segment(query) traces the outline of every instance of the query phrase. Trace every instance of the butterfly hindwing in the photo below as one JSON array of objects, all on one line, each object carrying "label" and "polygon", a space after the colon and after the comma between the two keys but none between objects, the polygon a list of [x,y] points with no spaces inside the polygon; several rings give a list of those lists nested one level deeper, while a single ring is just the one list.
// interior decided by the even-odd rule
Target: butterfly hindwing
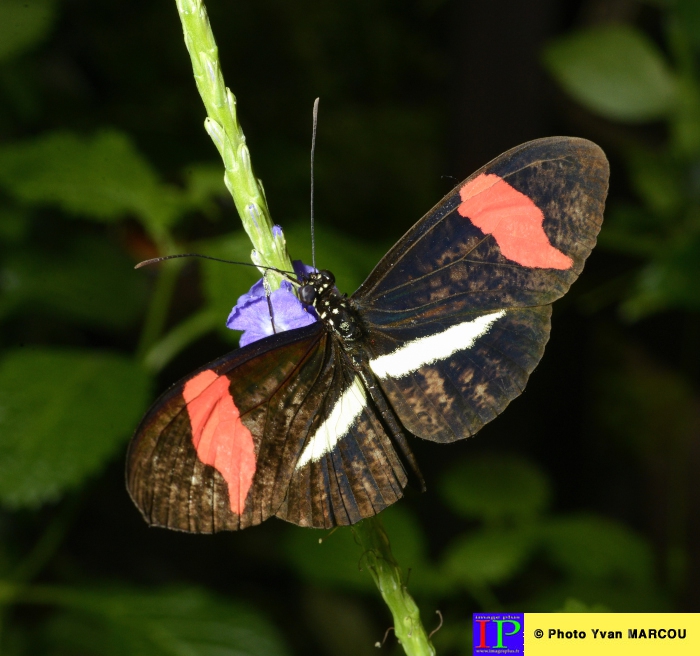
[{"label": "butterfly hindwing", "polygon": [[581,271],[600,230],[608,177],[608,162],[599,147],[583,139],[548,138],[521,145],[491,162],[452,191],[393,247],[352,297],[363,321],[373,369],[403,424],[417,436],[444,443],[469,436],[504,409],[521,391],[542,354],[549,335],[550,304],[565,293]]},{"label": "butterfly hindwing", "polygon": [[[351,523],[374,514],[399,498],[406,481],[404,471],[372,406],[363,396],[355,405],[352,416],[335,408],[341,398],[347,398],[348,374],[337,362],[341,355],[333,337],[318,322],[307,327],[283,333],[251,344],[207,365],[173,387],[159,399],[140,424],[130,448],[126,469],[129,492],[149,523],[200,534],[255,526],[276,513],[298,524],[321,527]],[[300,491],[315,503],[302,504]],[[338,418],[329,426],[328,416]]]},{"label": "butterfly hindwing", "polygon": [[518,308],[481,315],[446,328],[442,322],[427,323],[415,328],[373,333],[371,352],[388,354],[370,358],[370,365],[394,409],[407,430],[420,437],[439,442],[449,442],[473,435],[502,411],[512,399],[522,393],[529,376],[542,356],[549,333],[551,305],[532,308]]}]

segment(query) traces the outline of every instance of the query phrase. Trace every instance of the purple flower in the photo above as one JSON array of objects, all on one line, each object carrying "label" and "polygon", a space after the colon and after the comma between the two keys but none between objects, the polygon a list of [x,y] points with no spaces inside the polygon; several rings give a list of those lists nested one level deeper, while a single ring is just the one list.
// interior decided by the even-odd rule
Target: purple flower
[{"label": "purple flower", "polygon": [[313,273],[317,273],[317,269],[310,265],[306,265],[300,260],[295,260],[292,262],[294,271],[299,279],[307,278],[309,274]]},{"label": "purple flower", "polygon": [[[240,338],[239,346],[245,346],[274,333],[266,294],[262,279],[254,284],[249,291],[238,299],[227,320],[227,328],[244,331]],[[276,333],[308,325],[316,321],[317,317],[313,308],[303,305],[293,291],[294,287],[289,281],[283,279],[280,288],[269,294]],[[293,261],[294,271],[300,278],[316,270],[312,267],[305,265],[300,261]]]}]

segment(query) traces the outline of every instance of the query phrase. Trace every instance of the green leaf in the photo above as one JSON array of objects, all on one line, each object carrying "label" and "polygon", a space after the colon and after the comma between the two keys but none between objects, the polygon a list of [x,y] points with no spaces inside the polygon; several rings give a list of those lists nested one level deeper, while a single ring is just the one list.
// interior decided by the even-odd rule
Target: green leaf
[{"label": "green leaf", "polygon": [[290,528],[285,547],[285,551],[291,565],[303,580],[318,585],[365,591],[373,590],[374,585],[370,575],[361,571],[361,552],[349,528],[341,527],[330,533],[326,531],[313,531],[303,528]]},{"label": "green leaf", "polygon": [[672,242],[658,244],[654,259],[641,270],[635,288],[630,296],[621,306],[622,317],[630,321],[635,321],[652,314],[672,308],[676,308],[696,312],[700,309],[700,287],[697,282],[700,278],[700,235],[680,231]]},{"label": "green leaf", "polygon": [[48,133],[33,140],[0,147],[0,184],[21,201],[30,204],[49,204],[58,206],[67,213],[99,221],[111,222],[132,214],[153,228],[171,225],[185,209],[182,193],[174,188],[160,183],[157,174],[150,165],[139,153],[126,135],[115,131],[105,131],[88,138],[65,132]]},{"label": "green leaf", "polygon": [[543,532],[545,546],[552,561],[571,578],[589,581],[598,580],[623,581],[641,588],[650,587],[653,576],[653,562],[651,548],[645,540],[620,523],[602,517],[582,515],[551,520]]},{"label": "green leaf", "polygon": [[630,177],[634,190],[650,210],[664,217],[669,217],[680,210],[684,202],[684,172],[667,152],[657,153],[642,147],[637,147],[630,150],[627,155],[628,169]]},{"label": "green leaf", "polygon": [[662,216],[650,211],[639,205],[629,203],[613,202],[606,208],[605,222],[598,239],[598,245],[604,248],[646,259],[658,255],[659,246],[665,239],[672,223]]},{"label": "green leaf", "polygon": [[675,11],[680,23],[683,27],[685,32],[689,35],[693,43],[696,47],[700,47],[700,4],[695,0],[675,0]]},{"label": "green leaf", "polygon": [[212,197],[228,197],[228,193],[223,180],[224,170],[220,164],[202,163],[188,165],[184,171],[185,185],[185,199],[189,208],[202,210],[208,215],[212,216],[217,213],[216,207],[212,202]]},{"label": "green leaf", "polygon": [[65,253],[47,253],[34,250],[19,252],[9,256],[0,266],[0,317],[13,313],[30,310],[53,318],[62,317],[91,326],[124,330],[132,326],[142,316],[147,298],[147,286],[145,277],[133,271],[133,261],[104,238],[82,236],[74,241]]},{"label": "green leaf", "polygon": [[486,455],[461,461],[446,472],[440,482],[440,493],[448,505],[454,512],[468,518],[479,518],[491,522],[509,519],[520,521],[530,519],[545,509],[550,497],[549,485],[545,476],[536,466],[516,456],[502,456]]},{"label": "green leaf", "polygon": [[[261,275],[258,269],[248,266],[232,265],[214,261],[201,260],[200,264],[202,268],[202,282],[208,305],[221,316],[220,325],[226,333],[234,334],[225,327],[226,320],[239,296],[247,292],[254,283],[260,279]],[[243,229],[218,238],[199,242],[192,246],[199,253],[210,256],[240,262],[251,263],[250,255],[252,248],[251,243]]]},{"label": "green leaf", "polygon": [[609,609],[605,605],[597,604],[590,605],[583,602],[578,599],[570,597],[566,599],[562,608],[557,612],[574,613],[598,613],[609,612]]},{"label": "green leaf", "polygon": [[0,242],[4,242],[9,245],[13,245],[22,242],[25,238],[29,230],[29,223],[27,213],[16,207],[5,206],[0,209]]},{"label": "green leaf", "polygon": [[[689,468],[700,427],[700,411],[697,400],[697,391],[683,374],[656,361],[643,351],[634,347],[614,334],[601,333],[596,348],[606,366],[599,368],[595,380],[595,412],[599,426],[605,431],[605,439],[613,438],[625,446],[625,451],[642,460],[656,476],[660,466],[677,491],[690,484]],[[682,517],[687,512],[679,502],[671,509]]]},{"label": "green leaf", "polygon": [[[640,588],[623,584],[619,581],[603,581],[596,579],[587,580],[577,579],[551,584],[534,596],[522,602],[520,606],[532,612],[669,612],[673,610],[672,604],[654,589]],[[577,600],[567,608],[567,601],[572,599]]]},{"label": "green leaf", "polygon": [[619,25],[592,28],[559,38],[548,45],[544,52],[544,62],[550,72],[564,89],[575,99],[589,109],[609,119],[630,122],[643,122],[668,116],[675,107],[676,97],[676,79],[663,56],[651,40],[638,30],[628,26]]},{"label": "green leaf", "polygon": [[687,159],[696,159],[700,153],[700,90],[697,79],[689,77],[679,79],[677,98],[678,96],[677,109],[673,116],[670,126],[671,143],[675,150]]},{"label": "green leaf", "polygon": [[88,656],[286,656],[287,652],[275,627],[265,618],[247,604],[221,599],[196,588],[182,588],[154,592],[120,589],[101,591],[72,591],[63,599],[57,597],[56,601],[74,609],[61,613],[50,621],[45,638],[54,649],[53,654],[80,654]]},{"label": "green leaf", "polygon": [[485,584],[500,584],[511,578],[523,567],[536,545],[535,532],[530,529],[517,528],[519,529],[499,530],[486,529],[461,536],[448,546],[444,558],[444,570],[447,575],[458,580],[467,586]]},{"label": "green leaf", "polygon": [[43,40],[53,25],[56,13],[56,5],[54,0],[3,0],[0,4],[0,62],[20,54]]},{"label": "green leaf", "polygon": [[3,627],[3,656],[26,656],[33,653],[30,644],[31,640],[28,632],[21,627],[17,621]]},{"label": "green leaf", "polygon": [[149,398],[149,378],[137,362],[108,352],[27,348],[7,352],[0,362],[0,501],[11,507],[34,506],[56,498],[67,489],[77,485],[100,469],[135,428]]}]

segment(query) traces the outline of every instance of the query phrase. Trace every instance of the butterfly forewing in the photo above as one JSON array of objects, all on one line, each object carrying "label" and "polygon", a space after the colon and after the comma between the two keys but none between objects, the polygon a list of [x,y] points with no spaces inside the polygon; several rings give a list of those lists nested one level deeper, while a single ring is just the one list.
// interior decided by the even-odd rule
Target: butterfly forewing
[{"label": "butterfly forewing", "polygon": [[608,163],[601,149],[588,141],[570,138],[549,138],[521,145],[486,165],[449,194],[397,243],[352,297],[365,325],[372,368],[401,420],[410,431],[427,439],[444,442],[468,437],[497,415],[521,392],[528,377],[540,359],[549,334],[550,303],[562,296],[580,273],[600,230],[608,177]]},{"label": "butterfly forewing", "polygon": [[[213,362],[171,388],[158,400],[137,430],[128,455],[127,476],[129,492],[149,523],[186,531],[204,533],[245,528],[257,524],[276,514],[302,525],[322,527],[352,523],[374,514],[399,498],[406,481],[402,467],[371,405],[364,398],[356,400],[352,409],[337,408],[339,399],[346,398],[352,379],[338,366],[340,355],[334,336],[318,323],[262,340]],[[357,472],[369,463],[364,472],[359,477]]]},{"label": "butterfly forewing", "polygon": [[[280,415],[298,403],[296,385],[300,377],[312,378],[322,366],[324,333],[316,326],[275,336],[268,344],[256,343],[213,362],[176,384],[157,401],[139,426],[130,447],[127,464],[127,482],[132,497],[149,523],[187,531],[202,532],[242,528],[262,521],[275,512],[273,497],[279,495],[291,475],[291,467],[280,458],[291,448],[299,449],[303,436],[298,437],[295,445],[286,444],[290,422]],[[271,457],[278,467],[261,467],[257,464]],[[269,406],[280,394],[281,402],[275,409]]]},{"label": "butterfly forewing", "polygon": [[[382,326],[434,317],[447,318],[456,312],[480,313],[495,309],[549,304],[562,296],[580,273],[600,230],[609,174],[607,159],[601,149],[589,141],[571,138],[548,138],[524,144],[502,155],[472,175],[449,194],[398,241],[355,293],[353,299],[369,323]],[[535,210],[541,211],[539,230]],[[485,230],[473,223],[475,215]],[[463,200],[465,187],[470,197]]]}]

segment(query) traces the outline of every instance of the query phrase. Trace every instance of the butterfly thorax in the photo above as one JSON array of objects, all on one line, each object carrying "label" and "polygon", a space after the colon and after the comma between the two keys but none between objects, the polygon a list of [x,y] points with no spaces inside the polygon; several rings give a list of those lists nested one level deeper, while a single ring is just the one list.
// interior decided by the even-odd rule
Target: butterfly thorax
[{"label": "butterfly thorax", "polygon": [[362,334],[359,319],[346,295],[340,293],[335,286],[335,279],[333,274],[325,269],[309,274],[307,278],[303,280],[299,292],[300,300],[315,309],[321,321],[328,327],[330,331],[336,334],[345,342],[353,342],[360,338]]}]

